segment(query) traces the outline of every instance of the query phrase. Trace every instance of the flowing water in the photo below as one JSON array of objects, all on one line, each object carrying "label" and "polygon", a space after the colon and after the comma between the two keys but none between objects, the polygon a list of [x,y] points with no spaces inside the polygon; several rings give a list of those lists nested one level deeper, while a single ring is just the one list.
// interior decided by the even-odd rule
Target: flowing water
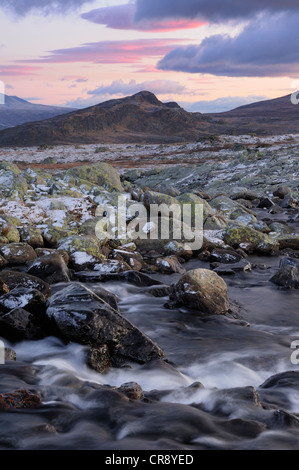
[{"label": "flowing water", "polygon": [[[120,369],[113,369],[102,375],[85,366],[85,347],[75,344],[64,345],[59,339],[52,337],[37,341],[28,341],[9,345],[17,352],[17,362],[0,366],[0,394],[22,388],[42,394],[42,407],[35,410],[19,410],[0,413],[0,449],[182,449],[299,449],[299,385],[297,374],[270,387],[260,387],[270,376],[287,371],[299,371],[299,366],[291,363],[291,342],[299,337],[298,291],[280,289],[269,281],[279,264],[279,257],[249,257],[250,262],[259,265],[251,271],[223,277],[228,284],[230,300],[241,304],[243,320],[223,317],[202,317],[183,309],[170,310],[164,307],[167,298],[154,298],[146,289],[119,282],[104,282],[103,287],[117,295],[122,314],[159,344],[165,353],[167,361],[156,361],[147,365],[132,364]],[[116,388],[124,383],[135,381],[144,389],[145,401],[130,401],[113,389],[99,387],[106,384]],[[186,269],[209,266],[198,259],[185,264]],[[177,280],[180,275],[154,276],[168,284]]]}]

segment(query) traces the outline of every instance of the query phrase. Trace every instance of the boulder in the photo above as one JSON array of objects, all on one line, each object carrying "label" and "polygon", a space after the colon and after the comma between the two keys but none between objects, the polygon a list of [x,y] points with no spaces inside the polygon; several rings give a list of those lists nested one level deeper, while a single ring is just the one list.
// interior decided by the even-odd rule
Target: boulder
[{"label": "boulder", "polygon": [[44,242],[41,231],[35,227],[31,226],[27,226],[29,227],[24,227],[19,230],[21,242],[26,243],[34,248],[39,248],[44,246]]},{"label": "boulder", "polygon": [[223,236],[223,240],[229,245],[234,248],[242,248],[246,252],[251,252],[270,253],[279,249],[279,245],[277,241],[265,233],[259,232],[254,229],[250,227],[240,226],[241,227],[230,226],[225,232]]},{"label": "boulder", "polygon": [[58,245],[58,249],[66,251],[70,255],[76,252],[84,252],[100,259],[101,255],[100,248],[98,243],[93,237],[85,236],[71,236],[66,238],[59,240]]},{"label": "boulder", "polygon": [[21,389],[16,391],[3,394],[0,394],[0,410],[4,411],[8,411],[14,409],[32,409],[39,408],[42,404],[41,400],[39,396],[28,391],[24,389]]},{"label": "boulder", "polygon": [[0,248],[0,254],[2,255],[9,265],[13,266],[16,265],[23,265],[30,261],[34,260],[37,256],[34,250],[31,246],[26,243],[11,243]]},{"label": "boulder", "polygon": [[47,315],[52,322],[56,330],[58,335],[66,341],[71,341],[97,348],[106,345],[108,349],[111,363],[117,366],[129,361],[140,363],[146,363],[152,360],[165,356],[162,351],[150,338],[145,335],[120,314],[118,310],[113,307],[109,301],[109,296],[114,298],[113,294],[107,293],[106,301],[104,302],[101,297],[96,294],[79,283],[72,283],[72,284],[54,294],[48,301]]},{"label": "boulder", "polygon": [[242,256],[234,250],[230,249],[218,248],[216,248],[211,252],[210,257],[211,262],[215,262],[227,264],[235,263],[239,262],[242,258]]},{"label": "boulder", "polygon": [[30,263],[27,269],[27,274],[37,277],[41,279],[50,284],[62,282],[70,282],[69,270],[62,256],[57,252],[52,254],[46,255],[39,258]]},{"label": "boulder", "polygon": [[96,185],[101,186],[105,189],[110,191],[115,190],[122,191],[122,186],[118,172],[110,165],[102,162],[98,162],[90,165],[83,165],[76,167],[67,170],[66,175],[74,178],[78,181],[82,180]]},{"label": "boulder", "polygon": [[167,256],[169,257],[159,258],[156,261],[156,265],[158,268],[159,272],[163,273],[164,274],[168,274],[175,273],[184,274],[186,271],[183,267],[178,260],[176,256]]},{"label": "boulder", "polygon": [[278,186],[276,190],[273,192],[273,196],[277,197],[281,199],[283,199],[292,191],[291,188],[285,185],[280,185],[282,186]]},{"label": "boulder", "polygon": [[39,291],[35,289],[27,289],[29,288],[18,286],[20,287],[16,287],[0,297],[0,313],[7,313],[14,309],[19,308],[23,308],[32,313],[39,313],[43,311],[45,306],[46,300],[45,296]]},{"label": "boulder", "polygon": [[277,272],[270,280],[270,282],[274,283],[281,287],[299,289],[299,267],[289,264],[287,265],[283,265]]},{"label": "boulder", "polygon": [[0,316],[0,335],[11,341],[20,341],[26,339],[31,340],[35,340],[43,338],[48,334],[51,335],[52,333],[47,317],[45,315],[45,309],[44,309],[38,313],[34,314],[22,308],[16,308],[7,313]]},{"label": "boulder", "polygon": [[24,287],[28,289],[35,289],[41,292],[46,298],[50,297],[51,293],[51,286],[46,282],[34,276],[21,272],[8,271],[4,271],[0,273],[0,280],[7,286],[9,290],[11,290],[18,286]]},{"label": "boulder", "polygon": [[214,272],[206,269],[197,269],[189,271],[183,275],[177,283],[170,286],[170,293],[169,297],[173,306],[184,306],[200,312],[207,315],[216,315],[228,313],[229,308],[229,302],[227,286],[224,280]]}]

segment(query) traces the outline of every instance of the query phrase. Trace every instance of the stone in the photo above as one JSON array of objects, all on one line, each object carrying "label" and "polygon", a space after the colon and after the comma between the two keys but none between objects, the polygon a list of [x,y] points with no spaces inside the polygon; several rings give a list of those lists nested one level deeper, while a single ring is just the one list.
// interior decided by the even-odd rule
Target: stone
[{"label": "stone", "polygon": [[241,259],[240,261],[233,264],[223,264],[213,263],[211,264],[211,268],[213,268],[213,271],[220,275],[229,274],[235,274],[239,272],[251,271],[252,268],[251,263],[244,259]]},{"label": "stone", "polygon": [[134,382],[129,382],[121,385],[117,390],[121,393],[127,396],[129,399],[134,400],[141,400],[144,398],[144,394],[142,388],[138,383]]},{"label": "stone", "polygon": [[299,289],[299,269],[297,266],[287,265],[282,266],[284,267],[279,268],[279,269],[275,275],[270,279],[270,282],[277,284],[279,286],[291,289],[291,288],[298,289]]},{"label": "stone", "polygon": [[52,335],[53,331],[45,314],[45,309],[39,311],[38,313],[34,314],[22,308],[16,308],[3,315],[0,315],[0,329],[1,335],[11,341],[34,340],[41,339],[48,335]]},{"label": "stone", "polygon": [[3,394],[0,394],[0,410],[5,411],[16,409],[32,409],[39,408],[42,404],[41,400],[39,396],[28,391],[24,389],[21,389],[16,391]]},{"label": "stone", "polygon": [[109,351],[108,347],[105,343],[104,345],[100,345],[95,348],[90,347],[88,350],[86,360],[88,366],[93,369],[100,373],[104,373],[108,371],[110,369],[111,365]]},{"label": "stone", "polygon": [[62,256],[57,252],[52,254],[46,255],[39,258],[30,263],[27,269],[27,274],[37,277],[41,279],[50,284],[53,284],[61,282],[70,282],[70,273],[68,268]]},{"label": "stone", "polygon": [[156,265],[158,268],[159,272],[163,273],[164,274],[168,274],[175,273],[184,274],[186,271],[183,267],[178,260],[176,256],[167,256],[169,257],[159,258],[156,261]]},{"label": "stone", "polygon": [[0,254],[4,257],[8,264],[12,266],[19,265],[23,265],[30,261],[34,260],[37,256],[34,250],[31,246],[26,243],[11,243],[0,248]]},{"label": "stone", "polygon": [[257,231],[251,227],[239,226],[241,227],[230,226],[225,232],[223,236],[223,240],[229,245],[234,248],[241,248],[248,253],[252,252],[269,253],[273,252],[278,251],[279,245],[277,241],[268,235]]},{"label": "stone", "polygon": [[16,287],[0,297],[0,313],[7,313],[17,308],[22,308],[26,309],[29,313],[38,313],[43,311],[44,306],[46,302],[45,296],[38,290],[34,289],[29,289],[25,287],[18,286]]},{"label": "stone", "polygon": [[210,256],[210,260],[215,262],[227,264],[239,262],[242,258],[242,256],[234,250],[230,249],[219,248],[215,248],[211,253]]},{"label": "stone", "polygon": [[[48,302],[47,309],[47,314],[57,332],[57,335],[61,337],[68,342],[75,342],[97,348],[104,344],[108,347],[110,359],[112,364],[118,366],[128,361],[140,363],[146,363],[165,355],[160,348],[153,341],[134,326],[126,319],[108,302],[104,301],[91,290],[78,283],[72,283],[67,287],[52,295]],[[113,294],[107,293],[107,296],[113,296]]]},{"label": "stone", "polygon": [[263,197],[262,199],[261,197],[259,204],[258,203],[258,208],[266,208],[268,209],[274,206],[275,205],[273,201],[269,198],[267,197]]},{"label": "stone", "polygon": [[284,199],[290,192],[291,194],[291,188],[285,185],[280,185],[282,186],[278,186],[276,190],[273,192],[273,196],[277,197],[281,199]]},{"label": "stone", "polygon": [[101,257],[100,248],[98,243],[93,237],[85,236],[71,236],[66,238],[59,240],[58,245],[58,249],[66,251],[70,255],[76,252],[84,252],[91,255],[95,257]]},{"label": "stone", "polygon": [[0,279],[0,296],[1,296],[8,293],[9,291],[9,290],[8,286],[4,283],[2,279]]},{"label": "stone", "polygon": [[24,227],[20,229],[19,228],[20,238],[21,242],[26,243],[34,248],[39,248],[44,246],[44,242],[41,231],[35,227],[31,226],[27,226],[29,227]]},{"label": "stone", "polygon": [[39,291],[47,298],[49,298],[51,294],[51,286],[44,281],[34,276],[25,273],[12,271],[4,271],[0,273],[0,281],[6,284],[10,291],[19,285],[28,289],[35,289]]},{"label": "stone", "polygon": [[224,280],[214,272],[206,269],[197,269],[189,271],[183,275],[177,283],[170,286],[170,293],[169,297],[174,306],[184,306],[200,312],[207,315],[218,315],[227,313],[229,308],[229,302],[227,286]]},{"label": "stone", "polygon": [[83,165],[76,167],[67,170],[66,175],[74,178],[78,181],[83,180],[96,185],[101,186],[105,189],[111,191],[113,190],[122,191],[122,186],[118,172],[110,165],[106,163],[102,162],[98,162],[90,165]]},{"label": "stone", "polygon": [[83,271],[86,270],[93,270],[95,269],[107,259],[102,255],[100,253],[98,256],[94,256],[90,254],[83,251],[76,251],[70,255],[70,267],[76,271],[77,272]]}]

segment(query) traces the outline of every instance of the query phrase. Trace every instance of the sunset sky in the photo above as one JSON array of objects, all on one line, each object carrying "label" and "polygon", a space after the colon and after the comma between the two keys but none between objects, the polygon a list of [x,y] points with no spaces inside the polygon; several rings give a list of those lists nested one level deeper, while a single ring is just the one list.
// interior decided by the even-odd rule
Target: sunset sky
[{"label": "sunset sky", "polygon": [[145,89],[153,92],[163,101],[176,101],[190,111],[215,112],[234,108],[239,105],[263,99],[279,97],[293,92],[299,85],[299,0],[251,0],[247,3],[243,0],[131,0],[94,0],[0,0],[1,31],[0,36],[0,79],[5,85],[7,94],[21,97],[35,103],[77,107],[84,107],[104,101],[129,95]]}]

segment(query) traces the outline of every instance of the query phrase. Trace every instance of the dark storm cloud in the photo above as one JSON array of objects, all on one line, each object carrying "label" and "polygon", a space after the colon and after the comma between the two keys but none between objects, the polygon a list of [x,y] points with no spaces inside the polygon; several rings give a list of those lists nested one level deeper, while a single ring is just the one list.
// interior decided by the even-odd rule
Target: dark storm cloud
[{"label": "dark storm cloud", "polygon": [[92,2],[89,0],[12,0],[0,0],[0,7],[12,12],[20,16],[26,15],[30,12],[42,12],[48,14],[53,12],[57,12],[61,13],[70,10],[76,9],[80,7],[84,4]]},{"label": "dark storm cloud", "polygon": [[215,22],[232,19],[247,19],[252,17],[258,12],[267,11],[271,14],[283,11],[299,11],[299,4],[298,0],[248,0],[176,0],[136,0],[136,20],[148,19],[175,18],[192,18],[197,17],[204,20]]},{"label": "dark storm cloud", "polygon": [[183,47],[178,47],[169,52],[158,64],[158,69],[196,73],[204,73],[222,76],[296,76],[299,72],[299,50],[298,46],[299,36],[299,13],[291,15],[284,13],[269,17],[265,15],[257,21],[251,21],[238,36],[234,37],[219,35],[210,36],[202,41],[200,45],[191,45]]}]

